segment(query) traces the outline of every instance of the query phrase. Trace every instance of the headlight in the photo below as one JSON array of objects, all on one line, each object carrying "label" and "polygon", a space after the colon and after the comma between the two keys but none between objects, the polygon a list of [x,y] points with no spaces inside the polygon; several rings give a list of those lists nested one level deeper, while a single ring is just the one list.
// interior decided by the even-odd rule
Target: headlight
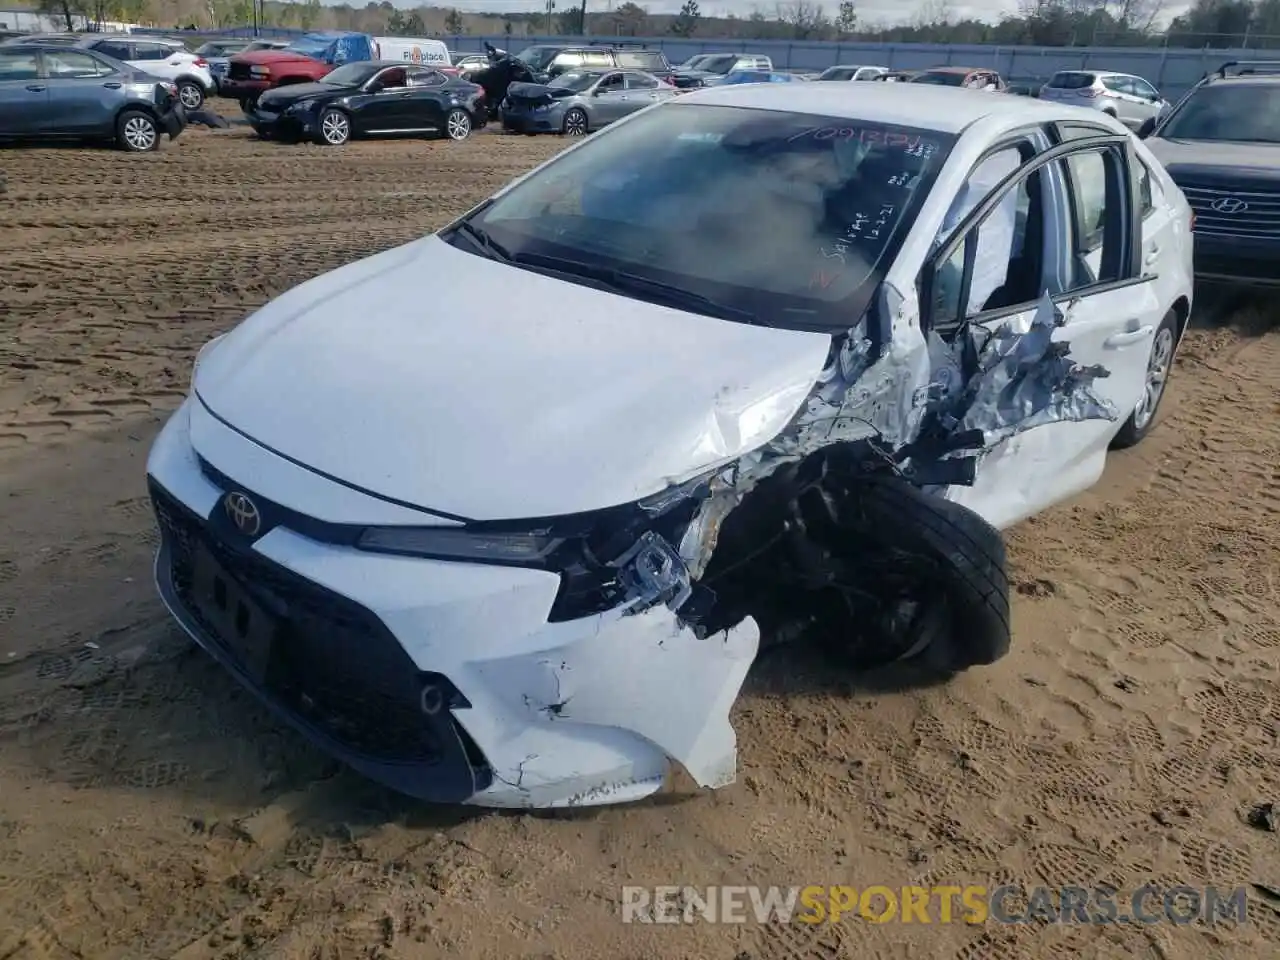
[{"label": "headlight", "polygon": [[300,113],[307,112],[315,106],[316,100],[311,99],[296,102],[287,107],[285,112],[290,113]]},{"label": "headlight", "polygon": [[250,67],[250,74],[260,78],[265,78],[270,76],[270,70],[268,67],[259,65],[254,65]]},{"label": "headlight", "polygon": [[435,559],[505,564],[537,565],[558,547],[564,540],[539,532],[488,532],[455,528],[406,527],[372,527],[364,530],[357,541],[358,548],[375,552],[399,554]]}]

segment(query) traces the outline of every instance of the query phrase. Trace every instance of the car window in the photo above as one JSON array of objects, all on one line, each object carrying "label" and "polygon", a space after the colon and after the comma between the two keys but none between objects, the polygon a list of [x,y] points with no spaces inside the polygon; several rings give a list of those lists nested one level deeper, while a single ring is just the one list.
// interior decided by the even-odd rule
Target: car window
[{"label": "car window", "polygon": [[621,91],[624,87],[624,78],[622,74],[618,73],[614,73],[606,76],[602,79],[598,87],[598,92],[616,92]]},{"label": "car window", "polygon": [[1048,86],[1057,89],[1083,89],[1093,86],[1096,77],[1093,73],[1076,71],[1058,71],[1050,80]]},{"label": "car window", "polygon": [[[708,104],[678,102],[639,114],[607,135],[590,139],[517,184],[470,220],[514,255],[556,256],[595,271],[606,269],[656,280],[718,305],[711,314],[773,326],[803,329],[847,329],[864,312],[956,139],[953,135],[896,125]],[[767,230],[743,230],[743,223],[767,224]]]},{"label": "car window", "polygon": [[410,70],[407,75],[406,85],[415,87],[438,86],[446,83],[448,78],[437,70]]},{"label": "car window", "polygon": [[911,82],[936,85],[957,86],[963,86],[966,78],[964,74],[957,72],[930,72],[926,71],[912,78]]},{"label": "car window", "polygon": [[38,59],[34,53],[20,52],[0,52],[0,81],[22,81],[38,79],[39,75]]},{"label": "car window", "polygon": [[1092,285],[1121,280],[1122,266],[1118,245],[1123,242],[1122,232],[1125,199],[1120,191],[1128,186],[1119,176],[1118,161],[1113,150],[1101,148],[1072,154],[1063,160],[1055,162],[1065,174],[1070,187],[1071,215],[1071,238],[1067,249],[1071,258],[1068,285],[1060,292],[1069,293]]},{"label": "car window", "polygon": [[627,89],[653,89],[660,86],[659,81],[654,77],[643,74],[635,73],[628,73],[626,76],[626,85]]},{"label": "car window", "polygon": [[130,60],[132,56],[129,44],[116,41],[107,41],[103,40],[91,46],[98,52],[118,60],[125,61]]},{"label": "car window", "polygon": [[391,68],[381,72],[376,76],[376,80],[379,85],[380,89],[398,89],[406,87],[406,71],[402,68]]},{"label": "car window", "polygon": [[87,53],[76,51],[50,51],[45,52],[44,58],[47,72],[50,79],[92,78],[112,74],[114,70]]},{"label": "car window", "polygon": [[167,59],[175,52],[172,48],[157,43],[133,42],[134,54],[133,59],[139,61],[159,61]]},{"label": "car window", "polygon": [[668,69],[668,65],[662,53],[658,51],[649,51],[619,51],[616,55],[618,65],[648,71],[662,71]]},{"label": "car window", "polygon": [[1136,191],[1137,200],[1141,214],[1144,219],[1154,211],[1155,205],[1155,199],[1154,195],[1158,189],[1154,186],[1151,172],[1145,161],[1140,158],[1135,158],[1137,162],[1134,165],[1137,180]]},{"label": "car window", "polygon": [[614,55],[607,51],[593,51],[580,55],[581,59],[578,62],[589,68],[606,68],[615,66]]},{"label": "car window", "polygon": [[1158,91],[1150,84],[1146,81],[1140,78],[1135,77],[1130,79],[1134,88],[1135,94],[1149,100],[1155,101],[1161,99]]}]

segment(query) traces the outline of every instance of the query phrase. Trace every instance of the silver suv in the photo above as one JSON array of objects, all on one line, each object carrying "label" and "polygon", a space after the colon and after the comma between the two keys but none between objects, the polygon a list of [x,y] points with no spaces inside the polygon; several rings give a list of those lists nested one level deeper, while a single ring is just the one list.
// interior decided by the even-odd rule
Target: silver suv
[{"label": "silver suv", "polygon": [[1040,99],[1048,100],[1097,109],[1118,119],[1127,126],[1136,130],[1148,119],[1159,116],[1169,105],[1152,85],[1140,77],[1122,73],[1080,70],[1057,72],[1040,90]]}]

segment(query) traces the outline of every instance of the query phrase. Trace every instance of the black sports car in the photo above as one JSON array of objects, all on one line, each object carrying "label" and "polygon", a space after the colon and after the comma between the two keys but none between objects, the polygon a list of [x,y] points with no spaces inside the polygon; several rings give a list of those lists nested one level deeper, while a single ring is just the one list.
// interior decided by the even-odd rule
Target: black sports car
[{"label": "black sports car", "polygon": [[385,61],[350,63],[335,69],[318,82],[283,86],[262,94],[248,120],[262,138],[287,140],[312,139],[323,145],[341,145],[353,137],[435,134],[454,140],[464,140],[487,120],[483,88],[460,78],[452,78],[432,68]]}]

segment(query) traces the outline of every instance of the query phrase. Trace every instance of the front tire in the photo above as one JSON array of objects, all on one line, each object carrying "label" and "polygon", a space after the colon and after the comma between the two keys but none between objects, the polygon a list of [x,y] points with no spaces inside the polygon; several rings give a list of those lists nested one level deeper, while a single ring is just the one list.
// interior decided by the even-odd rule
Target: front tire
[{"label": "front tire", "polygon": [[1142,393],[1136,407],[1119,431],[1111,444],[1112,449],[1126,449],[1140,443],[1154,426],[1159,405],[1164,395],[1178,338],[1178,318],[1175,311],[1169,310],[1156,330],[1148,360]]},{"label": "front tire", "polygon": [[588,133],[588,118],[585,112],[579,108],[573,108],[566,113],[563,123],[563,134],[571,137],[584,136]]},{"label": "front tire", "polygon": [[148,114],[141,111],[131,110],[123,112],[117,120],[116,129],[116,138],[119,148],[128,152],[147,152],[159,149],[160,133],[156,120]]},{"label": "front tire", "polygon": [[447,139],[458,142],[468,139],[473,130],[473,126],[470,114],[462,108],[453,108],[446,114],[444,125],[444,135]]},{"label": "front tire", "polygon": [[332,146],[340,146],[345,144],[351,139],[351,122],[349,117],[344,111],[334,108],[324,110],[319,119],[317,139],[321,145]]},{"label": "front tire", "polygon": [[200,109],[205,101],[205,94],[203,89],[198,83],[188,80],[178,81],[177,87],[179,101],[187,111],[195,111]]}]

